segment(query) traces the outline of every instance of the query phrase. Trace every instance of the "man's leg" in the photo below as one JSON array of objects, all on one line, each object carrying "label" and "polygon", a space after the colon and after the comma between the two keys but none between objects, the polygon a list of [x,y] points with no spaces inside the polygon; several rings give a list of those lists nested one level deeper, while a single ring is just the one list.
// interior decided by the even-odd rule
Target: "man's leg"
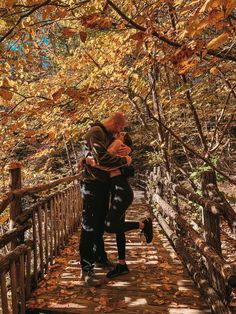
[{"label": "man's leg", "polygon": [[98,196],[97,189],[97,185],[92,183],[81,183],[81,192],[83,201],[82,224],[79,249],[80,251],[80,258],[82,270],[82,277],[87,284],[94,286],[100,285],[100,282],[95,278],[93,273],[94,259],[94,255],[93,251],[94,241],[96,230],[96,225],[94,220],[94,214],[97,210],[96,204]]},{"label": "man's leg", "polygon": [[99,266],[109,266],[109,262],[107,258],[107,254],[105,251],[103,236],[104,232],[105,219],[109,208],[110,190],[110,186],[107,182],[107,184],[103,183],[100,188],[99,203],[99,210],[96,215],[97,227],[96,229],[97,231],[95,238],[95,244],[94,246],[95,260]]}]

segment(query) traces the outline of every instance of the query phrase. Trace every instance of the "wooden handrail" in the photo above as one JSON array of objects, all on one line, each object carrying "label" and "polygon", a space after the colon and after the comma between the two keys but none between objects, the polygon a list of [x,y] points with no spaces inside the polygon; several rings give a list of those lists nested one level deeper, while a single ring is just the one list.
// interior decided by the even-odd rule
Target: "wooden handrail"
[{"label": "wooden handrail", "polygon": [[187,268],[196,284],[200,289],[202,293],[206,296],[208,301],[216,312],[216,313],[227,314],[232,314],[229,308],[223,302],[216,291],[211,287],[206,279],[203,275],[201,269],[197,265],[189,253],[185,246],[184,242],[182,238],[176,235],[175,231],[172,230],[165,220],[161,214],[157,214],[156,217],[160,225],[172,244],[174,246],[186,267]]},{"label": "wooden handrail", "polygon": [[166,180],[161,179],[163,178],[158,178],[158,181],[169,186],[178,194],[179,194],[189,200],[205,208],[214,214],[219,214],[223,215],[223,216],[228,223],[233,233],[236,234],[236,213],[232,207],[227,202],[227,207],[225,203],[226,201],[222,200],[223,203],[224,201],[224,205],[209,199],[209,198],[201,196],[197,194],[178,184],[173,183]]},{"label": "wooden handrail", "polygon": [[73,176],[67,177],[48,183],[33,187],[24,188],[12,191],[14,196],[22,197],[27,196],[44,191],[55,187],[63,183],[68,183],[81,178],[81,173],[78,174]]},{"label": "wooden handrail", "polygon": [[3,257],[0,257],[0,273],[5,272],[8,270],[11,262],[16,260],[20,257],[19,256],[26,253],[28,249],[31,245],[29,245],[30,241],[29,240],[27,244],[22,244],[18,246],[12,251]]},{"label": "wooden handrail", "polygon": [[0,202],[0,214],[2,213],[11,202],[13,200],[14,196],[12,192],[10,192],[8,193],[3,196],[1,201]]},{"label": "wooden handrail", "polygon": [[0,214],[2,213],[13,200],[15,196],[21,197],[34,194],[37,193],[53,188],[63,183],[68,183],[73,181],[77,179],[81,179],[81,173],[78,174],[73,176],[66,177],[44,184],[32,187],[24,188],[15,190],[6,194],[3,196],[1,201],[0,202]]},{"label": "wooden handrail", "polygon": [[27,230],[31,228],[32,227],[32,223],[28,222],[23,225],[16,226],[14,229],[8,231],[0,237],[0,249],[4,247],[4,246],[10,242],[18,236],[25,232]]},{"label": "wooden handrail", "polygon": [[207,258],[210,259],[215,268],[219,271],[224,278],[227,279],[233,275],[236,275],[235,271],[230,264],[226,263],[226,262],[222,257],[217,254],[213,248],[208,245],[207,244],[196,231],[192,228],[190,224],[188,224],[186,220],[180,215],[165,201],[157,194],[156,194],[154,198],[154,202],[155,200],[160,206],[167,216],[171,218],[173,220],[190,236],[190,240],[192,240],[201,253]]}]

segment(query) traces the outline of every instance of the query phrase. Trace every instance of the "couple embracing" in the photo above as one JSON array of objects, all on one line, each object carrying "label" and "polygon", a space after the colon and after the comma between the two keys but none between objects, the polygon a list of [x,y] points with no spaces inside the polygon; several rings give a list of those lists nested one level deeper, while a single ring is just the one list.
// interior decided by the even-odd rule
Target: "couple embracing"
[{"label": "couple embracing", "polygon": [[133,200],[133,192],[127,179],[127,174],[129,171],[132,160],[130,156],[132,148],[132,142],[128,134],[122,132],[127,123],[126,119],[123,113],[119,112],[114,112],[106,119],[101,122],[96,122],[85,135],[87,150],[86,157],[82,159],[83,175],[83,179],[81,183],[81,192],[83,201],[82,224],[79,251],[80,249],[81,277],[85,283],[91,286],[99,286],[102,282],[95,276],[93,268],[95,263],[99,266],[105,268],[113,265],[108,259],[105,251],[103,237],[104,231],[116,234],[116,238],[118,254],[118,262],[116,266],[106,274],[109,279],[130,272],[125,261],[125,242],[126,244],[125,232],[139,228],[146,238],[147,243],[151,242],[153,237],[152,222],[150,218],[137,222],[130,222],[125,221],[125,212],[131,204]]}]

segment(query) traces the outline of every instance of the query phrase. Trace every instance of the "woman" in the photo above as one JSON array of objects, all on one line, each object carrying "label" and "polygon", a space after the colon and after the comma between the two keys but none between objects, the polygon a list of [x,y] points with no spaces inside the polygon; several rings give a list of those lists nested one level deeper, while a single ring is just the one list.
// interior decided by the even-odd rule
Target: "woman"
[{"label": "woman", "polygon": [[[141,229],[141,231],[144,235],[147,243],[151,242],[153,237],[152,222],[150,218],[137,222],[129,222],[125,221],[125,215],[126,211],[133,201],[133,192],[130,186],[127,178],[124,174],[125,172],[125,168],[109,168],[97,165],[93,158],[87,158],[85,162],[92,166],[110,172],[110,180],[111,202],[110,207],[105,222],[105,230],[109,233],[116,233],[116,237],[118,252],[118,262],[114,269],[107,273],[107,278],[112,278],[129,272],[125,257],[125,245],[126,243],[125,232],[136,229]],[[107,150],[110,154],[122,157],[129,155],[131,151],[132,142],[128,134],[119,133]]]}]

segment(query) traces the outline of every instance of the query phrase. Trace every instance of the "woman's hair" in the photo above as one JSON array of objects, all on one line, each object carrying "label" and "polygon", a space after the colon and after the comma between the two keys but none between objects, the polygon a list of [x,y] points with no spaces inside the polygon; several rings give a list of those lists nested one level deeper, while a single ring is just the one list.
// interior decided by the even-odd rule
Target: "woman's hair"
[{"label": "woman's hair", "polygon": [[128,146],[132,149],[133,149],[133,143],[131,138],[128,133],[125,133],[124,138],[124,144]]}]

